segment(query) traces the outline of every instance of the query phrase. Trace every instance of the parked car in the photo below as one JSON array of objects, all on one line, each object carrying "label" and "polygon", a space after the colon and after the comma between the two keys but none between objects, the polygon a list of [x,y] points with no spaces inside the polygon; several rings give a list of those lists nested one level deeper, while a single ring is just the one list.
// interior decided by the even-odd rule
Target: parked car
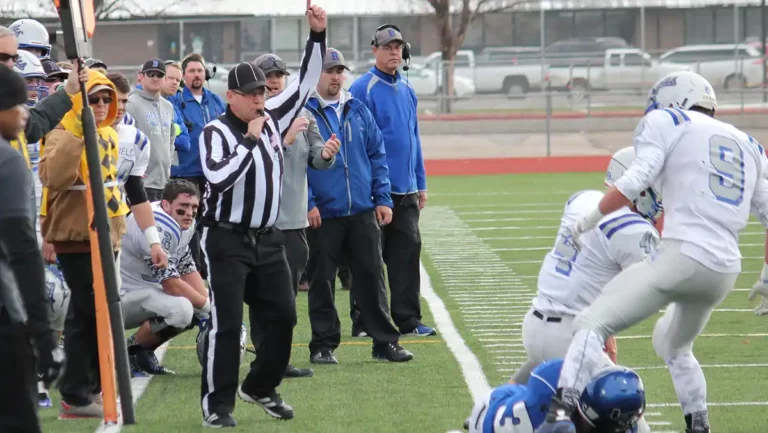
[{"label": "parked car", "polygon": [[716,45],[690,45],[676,48],[661,55],[659,60],[662,65],[670,62],[689,65],[692,71],[697,72],[708,80],[713,86],[728,89],[760,86],[762,82],[763,70],[763,60],[759,48],[745,44],[720,44]]}]

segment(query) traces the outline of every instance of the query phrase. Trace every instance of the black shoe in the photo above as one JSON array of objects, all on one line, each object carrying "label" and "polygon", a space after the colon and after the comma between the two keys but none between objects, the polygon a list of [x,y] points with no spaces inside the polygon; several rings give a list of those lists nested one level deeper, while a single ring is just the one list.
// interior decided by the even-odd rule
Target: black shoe
[{"label": "black shoe", "polygon": [[236,426],[237,424],[235,420],[231,415],[227,414],[221,415],[213,413],[203,420],[203,427],[216,428],[231,428]]},{"label": "black shoe", "polygon": [[351,336],[354,338],[360,338],[369,337],[369,335],[363,330],[362,326],[356,323],[353,323],[352,328]]},{"label": "black shoe", "polygon": [[135,378],[144,378],[149,377],[149,374],[145,373],[139,365],[137,359],[136,355],[129,355],[129,364],[131,372],[131,376]]},{"label": "black shoe", "polygon": [[707,411],[699,411],[689,415],[685,415],[686,427],[686,433],[710,433],[710,428]]},{"label": "black shoe", "polygon": [[238,389],[238,396],[246,402],[262,406],[266,413],[275,418],[283,420],[289,420],[294,417],[294,413],[292,407],[285,403],[278,394],[274,390],[269,396],[263,397],[259,397],[246,393],[241,386]]},{"label": "black shoe", "polygon": [[289,364],[284,372],[283,377],[287,378],[291,378],[312,377],[313,375],[313,370],[309,369],[297,368]]},{"label": "black shoe", "polygon": [[333,364],[338,364],[337,360],[334,356],[332,350],[321,350],[314,352],[310,355],[310,362],[314,364],[324,364],[328,365]]},{"label": "black shoe", "polygon": [[145,349],[135,355],[136,362],[142,371],[154,375],[173,375],[176,373],[171,370],[167,369],[161,365],[159,363],[153,350]]},{"label": "black shoe", "polygon": [[372,355],[373,359],[381,361],[398,362],[406,362],[413,359],[413,354],[405,349],[398,343],[390,343],[382,346],[374,347],[372,351]]}]

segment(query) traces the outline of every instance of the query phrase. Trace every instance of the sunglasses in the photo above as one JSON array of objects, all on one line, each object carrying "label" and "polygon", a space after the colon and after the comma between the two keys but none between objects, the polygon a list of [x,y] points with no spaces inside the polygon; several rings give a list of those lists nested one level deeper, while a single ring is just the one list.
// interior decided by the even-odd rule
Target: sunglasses
[{"label": "sunglasses", "polygon": [[90,105],[97,105],[101,101],[106,105],[108,105],[112,103],[113,99],[111,96],[106,96],[102,97],[96,96],[88,96],[88,101]]},{"label": "sunglasses", "polygon": [[277,69],[283,71],[287,70],[287,65],[283,60],[277,59],[273,57],[269,57],[262,60],[257,65],[262,71],[266,70]]},{"label": "sunglasses", "polygon": [[260,96],[264,96],[266,93],[266,89],[264,88],[259,88],[248,93],[244,93],[239,91],[233,91],[233,93],[243,96],[248,97]]},{"label": "sunglasses", "polygon": [[20,57],[17,53],[16,55],[11,55],[6,53],[0,53],[0,62],[6,62],[11,59],[14,63],[18,62],[18,61]]},{"label": "sunglasses", "polygon": [[149,72],[145,72],[144,75],[150,78],[162,78],[166,75],[165,74],[155,71],[147,71]]}]

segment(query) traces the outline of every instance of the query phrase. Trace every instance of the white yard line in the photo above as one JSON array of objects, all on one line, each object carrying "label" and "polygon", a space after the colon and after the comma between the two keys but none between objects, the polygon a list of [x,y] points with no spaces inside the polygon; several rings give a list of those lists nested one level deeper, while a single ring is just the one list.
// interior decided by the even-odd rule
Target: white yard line
[{"label": "white yard line", "polygon": [[[151,374],[147,378],[131,378],[131,386],[134,406],[146,390],[153,377]],[[117,424],[112,424],[108,425],[103,423],[96,429],[95,433],[118,433],[122,430],[123,422],[122,415],[120,410],[120,402],[118,397],[118,403],[117,403],[119,414]],[[166,342],[155,351],[156,356],[159,362],[162,362],[170,342]]]},{"label": "white yard line", "polygon": [[464,340],[454,325],[442,299],[436,294],[431,284],[431,280],[422,263],[420,267],[421,283],[421,295],[426,301],[434,318],[437,329],[458,362],[463,375],[474,401],[484,398],[491,389],[478,359],[466,344]]}]

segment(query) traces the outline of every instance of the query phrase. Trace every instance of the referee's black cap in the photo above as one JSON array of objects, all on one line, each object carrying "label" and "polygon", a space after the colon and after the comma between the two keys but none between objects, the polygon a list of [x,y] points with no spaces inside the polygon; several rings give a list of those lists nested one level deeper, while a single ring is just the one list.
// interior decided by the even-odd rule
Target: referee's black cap
[{"label": "referee's black cap", "polygon": [[228,76],[228,90],[236,90],[242,93],[248,94],[259,88],[266,88],[266,77],[262,70],[254,64],[249,62],[243,62],[230,70]]}]

